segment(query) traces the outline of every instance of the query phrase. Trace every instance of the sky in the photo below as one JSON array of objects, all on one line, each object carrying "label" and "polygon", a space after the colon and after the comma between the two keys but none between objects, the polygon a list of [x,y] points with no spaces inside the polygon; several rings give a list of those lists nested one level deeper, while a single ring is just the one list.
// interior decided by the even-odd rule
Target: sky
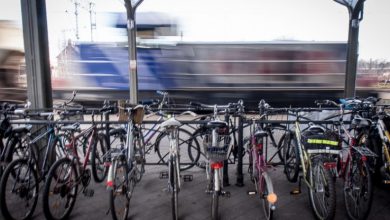
[{"label": "sky", "polygon": [[[137,11],[158,11],[168,13],[179,21],[179,28],[185,39],[203,41],[262,41],[287,39],[313,41],[347,41],[348,33],[348,13],[347,8],[331,0],[207,0],[144,0]],[[364,19],[360,24],[359,43],[359,59],[385,59],[390,61],[390,0],[366,0],[365,4]],[[75,39],[74,5],[71,0],[46,0],[48,19],[50,48],[61,48],[65,38]],[[108,41],[114,39],[113,34],[117,34],[113,29],[109,31],[103,27],[107,21],[103,15],[109,12],[125,12],[123,0],[94,0],[96,7],[97,29],[94,33],[94,40]],[[0,19],[7,19],[20,20],[20,0],[0,0]],[[80,0],[86,9],[80,9],[79,20],[80,40],[90,40],[89,15],[87,7],[88,0]]]}]

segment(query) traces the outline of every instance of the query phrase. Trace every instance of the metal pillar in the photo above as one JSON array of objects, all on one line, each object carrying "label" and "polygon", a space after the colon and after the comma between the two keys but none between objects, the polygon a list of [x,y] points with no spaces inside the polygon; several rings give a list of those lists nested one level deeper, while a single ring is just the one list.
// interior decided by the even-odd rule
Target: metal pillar
[{"label": "metal pillar", "polygon": [[49,55],[47,26],[46,7],[45,0],[21,0],[22,16],[23,29],[25,53],[26,64],[27,86],[28,98],[31,103],[32,108],[52,108],[52,98],[51,77]]},{"label": "metal pillar", "polygon": [[136,24],[135,15],[137,7],[141,4],[143,0],[139,0],[134,3],[133,4],[131,0],[124,0],[127,13],[127,20],[128,42],[129,64],[129,81],[130,103],[135,104],[139,103],[138,102],[138,85],[137,64],[136,41]]},{"label": "metal pillar", "polygon": [[240,114],[238,117],[238,141],[237,160],[237,175],[236,186],[240,187],[244,186],[243,169],[243,118]]},{"label": "metal pillar", "polygon": [[354,97],[356,93],[356,75],[358,59],[358,50],[359,44],[358,40],[359,36],[359,24],[363,17],[363,12],[364,4],[365,0],[348,0],[350,1],[342,0],[333,0],[347,7],[349,14],[349,26],[348,43],[347,60],[345,81],[345,85],[344,96],[347,97]]}]

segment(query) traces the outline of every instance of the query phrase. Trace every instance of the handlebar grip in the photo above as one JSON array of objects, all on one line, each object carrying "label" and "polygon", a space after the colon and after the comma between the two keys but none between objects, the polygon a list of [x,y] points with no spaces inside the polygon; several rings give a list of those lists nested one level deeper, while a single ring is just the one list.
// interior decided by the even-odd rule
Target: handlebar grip
[{"label": "handlebar grip", "polygon": [[38,116],[44,117],[51,116],[55,114],[52,112],[43,112],[38,114],[40,115]]},{"label": "handlebar grip", "polygon": [[190,105],[196,107],[200,107],[203,105],[201,103],[197,102],[190,102]]},{"label": "handlebar grip", "polygon": [[19,115],[25,115],[26,114],[26,110],[24,109],[16,109],[15,111],[14,109],[14,114]]},{"label": "handlebar grip", "polygon": [[159,100],[157,99],[146,99],[148,100],[143,100],[139,101],[139,104],[144,105],[150,105],[159,103]]}]

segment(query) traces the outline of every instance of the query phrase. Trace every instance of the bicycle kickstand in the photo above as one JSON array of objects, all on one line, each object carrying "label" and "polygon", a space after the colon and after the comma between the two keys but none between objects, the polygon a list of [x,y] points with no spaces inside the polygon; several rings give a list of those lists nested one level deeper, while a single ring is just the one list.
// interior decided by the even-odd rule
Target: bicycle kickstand
[{"label": "bicycle kickstand", "polygon": [[301,183],[303,176],[299,176],[298,183],[298,188],[295,188],[291,191],[290,192],[291,195],[296,195],[301,194]]}]

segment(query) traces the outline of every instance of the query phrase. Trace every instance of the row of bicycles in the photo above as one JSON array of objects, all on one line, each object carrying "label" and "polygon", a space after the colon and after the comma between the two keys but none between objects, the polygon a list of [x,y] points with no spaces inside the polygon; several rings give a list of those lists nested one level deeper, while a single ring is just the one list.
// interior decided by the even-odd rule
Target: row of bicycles
[{"label": "row of bicycles", "polygon": [[243,101],[221,105],[193,103],[184,106],[172,105],[166,92],[160,92],[162,100],[147,100],[138,105],[104,103],[101,108],[89,108],[72,104],[75,94],[71,100],[51,109],[31,109],[26,106],[5,103],[1,105],[0,144],[0,210],[5,219],[31,219],[40,197],[46,219],[67,219],[71,216],[78,194],[91,198],[95,193],[89,182],[105,183],[109,199],[109,209],[113,219],[127,219],[131,210],[132,194],[146,172],[150,153],[156,152],[158,161],[152,165],[166,165],[159,178],[167,180],[166,190],[171,197],[172,219],[179,219],[179,195],[183,181],[192,181],[192,175],[181,175],[182,171],[197,167],[205,170],[206,182],[205,191],[210,197],[210,219],[221,219],[220,197],[230,197],[230,193],[225,190],[228,165],[243,160],[255,189],[248,193],[255,195],[261,200],[265,218],[272,220],[277,209],[278,187],[272,181],[271,167],[280,167],[288,181],[298,183],[298,187],[290,193],[295,194],[301,193],[302,181],[309,191],[309,201],[316,219],[334,219],[336,209],[336,178],[343,179],[343,196],[349,219],[366,219],[369,215],[373,197],[373,183],[390,184],[390,134],[390,117],[386,112],[388,106],[373,97],[343,99],[338,102],[327,100],[316,101],[317,108],[273,108],[262,99],[257,112],[246,111]]}]

